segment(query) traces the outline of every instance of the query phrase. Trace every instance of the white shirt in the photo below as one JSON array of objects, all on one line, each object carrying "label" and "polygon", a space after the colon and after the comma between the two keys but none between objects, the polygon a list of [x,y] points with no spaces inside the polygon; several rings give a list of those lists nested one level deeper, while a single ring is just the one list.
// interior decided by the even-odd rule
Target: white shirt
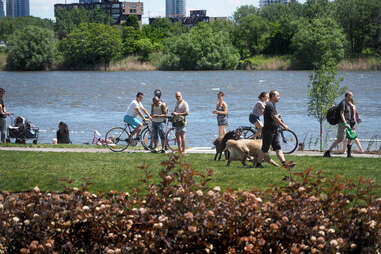
[{"label": "white shirt", "polygon": [[129,105],[127,109],[127,113],[126,114],[135,118],[136,118],[138,113],[138,109],[141,109],[143,106],[141,102],[137,102],[137,100],[133,100]]}]

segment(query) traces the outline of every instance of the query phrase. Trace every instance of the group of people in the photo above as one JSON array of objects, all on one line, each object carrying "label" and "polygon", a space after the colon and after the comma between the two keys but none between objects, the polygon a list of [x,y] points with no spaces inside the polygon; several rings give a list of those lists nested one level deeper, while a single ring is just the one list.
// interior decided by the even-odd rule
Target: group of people
[{"label": "group of people", "polygon": [[[161,138],[161,153],[165,153],[166,144],[165,133],[165,123],[168,116],[168,109],[166,103],[161,98],[161,90],[155,90],[151,106],[151,114],[144,107],[142,103],[144,96],[143,92],[138,92],[135,99],[128,106],[126,114],[124,117],[124,121],[133,127],[133,131],[130,134],[129,139],[139,139],[140,132],[144,124],[136,117],[139,115],[143,121],[148,121],[152,120],[152,138],[153,142],[152,147],[152,152],[159,152],[158,147],[158,139]],[[183,98],[181,92],[177,91],[175,95],[176,97],[176,104],[172,113],[173,123],[175,130],[176,139],[178,147],[178,151],[181,153],[185,153],[186,143],[186,118],[189,114],[189,107],[187,102]]]},{"label": "group of people", "polygon": [[[282,163],[286,163],[279,141],[279,135],[277,131],[280,125],[287,131],[288,127],[281,119],[276,107],[276,103],[280,101],[280,95],[278,91],[273,90],[268,93],[265,92],[259,93],[258,100],[254,106],[249,118],[250,122],[256,127],[257,131],[254,137],[262,136],[263,141],[262,150],[265,154],[269,152],[270,146],[274,150]],[[124,121],[129,124],[134,128],[129,137],[138,139],[142,128],[144,124],[137,118],[138,114],[144,121],[152,120],[152,151],[165,153],[166,142],[165,137],[165,122],[168,117],[168,109],[166,104],[161,98],[161,91],[156,89],[152,101],[150,114],[145,108],[142,103],[144,96],[143,92],[138,92],[135,99],[128,106]],[[331,150],[343,141],[347,152],[347,157],[352,157],[352,140],[346,138],[346,128],[356,129],[356,124],[360,124],[361,120],[354,102],[353,96],[353,92],[349,91],[345,93],[345,99],[341,101],[338,106],[340,113],[340,120],[338,124],[337,137],[328,150],[324,153],[324,157],[331,157]],[[175,128],[176,138],[179,153],[184,153],[186,146],[186,118],[189,114],[189,104],[184,100],[181,92],[177,91],[175,94],[176,98],[176,104],[172,113],[173,124]],[[218,139],[222,139],[226,133],[226,128],[228,125],[228,106],[224,99],[224,94],[221,90],[217,95],[218,100],[216,109],[211,112],[216,115],[218,128]],[[4,99],[6,93],[5,89],[0,88],[0,128],[1,142],[5,142],[7,130],[6,117],[12,114],[6,110]],[[53,139],[53,143],[71,143],[67,124],[60,122],[58,126],[57,138]],[[358,137],[353,141],[358,145],[360,152],[364,151],[360,143]],[[158,150],[159,136],[161,140],[161,150]],[[259,118],[263,115],[263,123]]]}]

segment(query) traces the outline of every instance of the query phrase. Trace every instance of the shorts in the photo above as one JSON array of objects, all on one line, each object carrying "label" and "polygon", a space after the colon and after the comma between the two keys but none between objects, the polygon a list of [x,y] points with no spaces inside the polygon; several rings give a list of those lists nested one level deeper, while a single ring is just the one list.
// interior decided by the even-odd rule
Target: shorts
[{"label": "shorts", "polygon": [[137,118],[127,115],[125,115],[124,120],[124,122],[128,123],[130,125],[135,129],[136,128],[140,125],[141,125],[141,123]]},{"label": "shorts", "polygon": [[343,122],[340,121],[338,124],[337,137],[336,135],[337,140],[341,141],[345,139],[346,135],[346,127],[345,127]]},{"label": "shorts", "polygon": [[262,146],[262,150],[264,153],[268,153],[271,145],[272,148],[274,152],[275,151],[281,150],[279,135],[279,133],[278,132],[270,131],[266,131],[264,130],[262,134],[263,143]]},{"label": "shorts", "polygon": [[152,128],[153,138],[155,141],[159,139],[158,138],[160,135],[160,139],[163,141],[165,139],[164,134],[164,122],[152,122]]},{"label": "shorts", "polygon": [[184,126],[180,127],[175,127],[175,133],[177,134],[181,134],[186,132],[186,127]]},{"label": "shorts", "polygon": [[228,121],[227,117],[223,116],[225,117],[217,117],[217,120],[218,126],[228,126]]}]

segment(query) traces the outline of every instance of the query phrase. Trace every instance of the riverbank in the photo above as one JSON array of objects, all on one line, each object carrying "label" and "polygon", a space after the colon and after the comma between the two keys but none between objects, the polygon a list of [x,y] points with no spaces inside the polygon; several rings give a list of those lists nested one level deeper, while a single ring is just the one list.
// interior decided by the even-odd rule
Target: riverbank
[{"label": "riverbank", "polygon": [[[111,62],[109,66],[105,67],[104,65],[91,66],[80,69],[80,71],[105,71],[109,72],[126,71],[150,71],[161,70],[160,67],[161,53],[155,53],[151,55],[149,60],[145,62],[141,61],[138,56],[131,56],[117,61]],[[281,71],[290,70],[300,70],[300,68],[295,68],[292,63],[291,56],[268,56],[258,55],[241,61],[239,70],[265,70],[272,71],[283,70]],[[338,66],[340,71],[377,71],[381,70],[381,57],[369,57],[367,58],[363,57],[361,58],[345,59],[340,62]],[[0,70],[5,70],[7,53],[0,53]],[[55,66],[49,71],[66,71],[68,69],[60,65]]]}]

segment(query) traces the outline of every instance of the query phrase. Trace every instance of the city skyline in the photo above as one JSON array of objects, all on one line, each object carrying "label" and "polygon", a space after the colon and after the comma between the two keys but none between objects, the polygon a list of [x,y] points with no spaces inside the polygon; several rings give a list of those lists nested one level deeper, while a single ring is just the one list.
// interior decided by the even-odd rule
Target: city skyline
[{"label": "city skyline", "polygon": [[[219,17],[223,17],[232,16],[234,12],[239,6],[244,5],[253,5],[259,8],[259,0],[207,0],[209,1],[201,0],[188,0],[186,7],[186,15],[189,16],[189,10],[198,10],[202,9],[207,10],[208,16]],[[36,17],[54,19],[54,4],[59,4],[79,2],[79,0],[30,0],[30,14]],[[148,17],[165,17],[165,8],[166,0],[141,0],[144,4],[144,15],[143,17],[146,24]],[[302,3],[306,0],[298,0]],[[139,0],[131,0],[137,2]]]},{"label": "city skyline", "polygon": [[29,16],[30,14],[30,1],[28,0],[7,0],[6,3],[6,16],[18,17],[23,16]]},{"label": "city skyline", "polygon": [[0,0],[0,17],[6,16],[5,15],[5,7],[4,9],[5,5],[5,3],[4,5],[3,0]]}]

